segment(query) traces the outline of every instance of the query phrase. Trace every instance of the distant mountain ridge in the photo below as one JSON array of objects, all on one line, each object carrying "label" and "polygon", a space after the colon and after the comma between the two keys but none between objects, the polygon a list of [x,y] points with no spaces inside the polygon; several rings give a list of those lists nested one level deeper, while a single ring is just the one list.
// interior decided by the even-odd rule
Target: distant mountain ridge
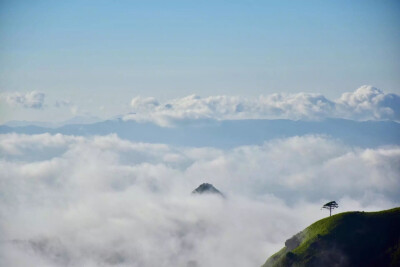
[{"label": "distant mountain ridge", "polygon": [[1,126],[18,127],[22,127],[33,126],[47,128],[55,128],[73,124],[90,124],[100,122],[103,120],[99,118],[92,116],[76,116],[64,121],[54,122],[31,121],[17,120],[8,121]]},{"label": "distant mountain ridge", "polygon": [[116,119],[89,124],[72,124],[54,128],[50,128],[34,126],[12,127],[4,125],[0,126],[0,133],[11,133],[36,134],[47,133],[54,134],[59,133],[69,135],[81,135],[85,136],[115,134],[122,138],[137,142],[156,143],[161,143],[173,145],[201,147],[208,146],[223,148],[231,148],[244,145],[259,145],[266,141],[273,139],[314,134],[325,135],[349,144],[364,147],[374,147],[384,145],[400,145],[400,123],[389,121],[355,121],[340,119],[329,119],[322,121],[263,120],[245,120],[203,121],[199,124],[192,124],[173,127],[163,127],[150,123],[141,123],[134,121],[124,121],[120,119]]},{"label": "distant mountain ridge", "polygon": [[270,257],[262,267],[293,267],[297,266],[312,267],[344,267],[357,266],[370,267],[374,266],[378,267],[400,267],[400,207],[394,209],[377,212],[348,212],[335,215],[316,222],[286,241],[283,249]]}]

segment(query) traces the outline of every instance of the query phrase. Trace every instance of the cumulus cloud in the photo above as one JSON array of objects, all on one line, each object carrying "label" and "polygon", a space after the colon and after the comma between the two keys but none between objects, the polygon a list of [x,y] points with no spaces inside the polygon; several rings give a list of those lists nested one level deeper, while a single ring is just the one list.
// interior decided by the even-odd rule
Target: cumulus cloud
[{"label": "cumulus cloud", "polygon": [[35,91],[30,91],[32,92],[23,93],[17,92],[5,94],[4,97],[7,103],[12,106],[18,106],[26,108],[36,109],[40,109],[43,108],[45,99],[45,94],[41,92]]},{"label": "cumulus cloud", "polygon": [[[327,216],[319,208],[326,200],[339,201],[340,210],[373,210],[391,207],[399,203],[400,187],[400,147],[395,146],[367,149],[347,146],[325,136],[307,136],[273,140],[258,146],[247,146],[226,150],[207,148],[176,147],[160,144],[135,143],[120,139],[115,135],[88,137],[44,134],[39,135],[0,134],[0,230],[2,238],[0,245],[0,265],[9,266],[190,266],[259,266],[273,253],[283,246],[285,240],[317,219]],[[226,195],[226,199],[215,196],[193,196],[189,193],[202,182],[211,182]]]},{"label": "cumulus cloud", "polygon": [[386,94],[381,90],[377,88],[370,86],[362,86],[354,92],[348,93],[344,93],[337,102],[338,109],[339,109],[338,113],[347,114],[353,114],[353,116],[362,119],[390,119],[400,121],[400,96],[395,94]]},{"label": "cumulus cloud", "polygon": [[130,114],[124,117],[124,120],[151,121],[161,125],[168,126],[178,122],[184,122],[189,120],[210,119],[224,120],[225,119],[293,119],[318,120],[326,118],[342,118],[360,120],[400,120],[400,96],[393,94],[387,94],[380,90],[371,86],[362,86],[354,92],[348,93],[344,93],[338,100],[330,100],[320,94],[301,93],[295,94],[274,94],[266,96],[261,96],[257,98],[247,98],[231,96],[211,96],[203,98],[194,95],[176,99],[161,103],[154,98],[146,98],[136,97],[132,99],[131,106],[134,114]]},{"label": "cumulus cloud", "polygon": [[155,108],[155,107],[159,106],[159,102],[153,97],[144,97],[146,98],[140,97],[136,97],[131,100],[131,106],[136,110],[140,111],[144,111]]}]

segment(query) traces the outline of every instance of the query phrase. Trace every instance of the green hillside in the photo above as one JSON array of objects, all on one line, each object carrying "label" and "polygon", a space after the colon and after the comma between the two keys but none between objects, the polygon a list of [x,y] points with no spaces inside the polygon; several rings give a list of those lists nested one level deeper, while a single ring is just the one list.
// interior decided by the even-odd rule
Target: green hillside
[{"label": "green hillside", "polygon": [[382,267],[387,266],[400,266],[400,207],[392,209],[378,212],[348,212],[335,215],[316,222],[308,227],[285,242],[285,247],[275,254],[270,257],[262,267],[299,266],[365,266],[378,266]]}]

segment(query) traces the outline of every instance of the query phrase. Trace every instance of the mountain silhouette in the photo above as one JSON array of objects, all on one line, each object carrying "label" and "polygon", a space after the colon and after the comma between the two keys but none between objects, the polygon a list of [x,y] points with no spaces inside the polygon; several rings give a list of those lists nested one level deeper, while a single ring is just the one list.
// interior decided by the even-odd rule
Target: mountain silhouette
[{"label": "mountain silhouette", "polygon": [[346,267],[356,266],[371,267],[400,266],[400,208],[376,212],[347,212],[338,214],[318,221],[308,227],[285,242],[285,247],[275,254],[270,257],[262,267],[293,267],[297,266],[312,267],[331,267],[335,266]]},{"label": "mountain silhouette", "polygon": [[223,196],[223,194],[211,184],[207,183],[203,183],[194,190],[193,189],[192,194],[217,194],[221,196]]},{"label": "mountain silhouette", "polygon": [[264,120],[241,120],[209,121],[198,124],[179,125],[175,127],[163,127],[150,123],[141,123],[134,121],[125,121],[116,119],[89,124],[69,124],[57,128],[41,127],[33,125],[19,127],[6,125],[0,125],[0,134],[8,133],[37,134],[43,133],[87,136],[116,134],[121,138],[137,142],[160,143],[182,146],[230,148],[246,145],[261,145],[266,141],[278,138],[284,138],[314,134],[318,135],[329,136],[334,139],[338,139],[347,144],[368,148],[391,144],[400,146],[400,123],[389,121],[355,121],[339,119],[328,119],[321,121]]}]

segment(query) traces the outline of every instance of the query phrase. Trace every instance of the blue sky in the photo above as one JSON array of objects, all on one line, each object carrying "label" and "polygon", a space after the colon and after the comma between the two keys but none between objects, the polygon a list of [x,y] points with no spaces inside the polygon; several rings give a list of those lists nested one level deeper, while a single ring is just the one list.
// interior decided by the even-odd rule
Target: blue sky
[{"label": "blue sky", "polygon": [[341,93],[354,90],[363,84],[370,84],[389,92],[400,93],[399,63],[400,53],[399,17],[400,5],[397,1],[57,1],[0,1],[0,90],[6,92],[24,92],[34,90],[44,92],[49,100],[67,99],[88,110],[92,113],[104,106],[109,110],[106,115],[123,111],[120,106],[127,105],[132,97],[139,95],[167,99],[194,94],[205,96],[220,95],[257,96],[261,94],[309,92],[320,93],[332,98],[339,97]]}]

